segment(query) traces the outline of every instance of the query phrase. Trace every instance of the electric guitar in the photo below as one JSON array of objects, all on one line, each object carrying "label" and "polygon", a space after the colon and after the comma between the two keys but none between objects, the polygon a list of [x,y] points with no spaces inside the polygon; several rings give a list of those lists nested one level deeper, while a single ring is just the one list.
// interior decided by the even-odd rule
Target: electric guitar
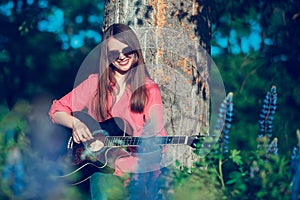
[{"label": "electric guitar", "polygon": [[128,135],[126,131],[130,128],[124,120],[120,118],[111,118],[102,122],[98,122],[87,114],[82,112],[75,112],[72,114],[85,123],[93,135],[93,139],[86,142],[78,144],[73,142],[72,135],[69,139],[68,144],[68,162],[70,162],[67,172],[57,178],[66,180],[70,185],[77,185],[84,182],[90,178],[92,174],[96,172],[109,173],[114,173],[114,163],[119,158],[129,156],[138,156],[139,153],[146,153],[159,151],[161,155],[161,148],[165,145],[176,145],[181,144],[190,146],[195,149],[202,136],[198,135],[192,136],[161,136],[139,137],[135,137]]}]

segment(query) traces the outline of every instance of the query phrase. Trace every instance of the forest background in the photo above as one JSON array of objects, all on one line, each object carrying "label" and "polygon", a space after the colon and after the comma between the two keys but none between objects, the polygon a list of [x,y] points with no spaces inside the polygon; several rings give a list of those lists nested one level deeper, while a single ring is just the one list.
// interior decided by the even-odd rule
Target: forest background
[{"label": "forest background", "polygon": [[[0,115],[1,147],[3,154],[12,146],[16,146],[26,152],[29,145],[33,153],[37,148],[44,155],[53,153],[53,147],[48,143],[55,138],[55,133],[47,136],[43,136],[43,124],[32,126],[31,122],[36,122],[36,117],[47,113],[52,100],[60,97],[72,88],[76,74],[82,62],[87,55],[101,40],[101,33],[105,1],[80,1],[66,0],[62,1],[48,0],[3,0],[0,4]],[[293,154],[293,147],[298,144],[296,132],[299,127],[300,93],[300,56],[298,55],[300,47],[300,4],[298,0],[274,1],[264,1],[230,0],[226,1],[212,0],[211,5],[212,32],[211,49],[211,55],[219,70],[223,79],[227,93],[233,92],[234,115],[230,132],[229,149],[239,149],[242,155],[257,148],[257,136],[259,132],[259,117],[265,96],[272,86],[276,86],[278,100],[272,128],[272,136],[278,139],[278,154],[290,158]],[[3,170],[7,155],[2,155],[0,159],[0,169]],[[8,136],[11,130],[18,132],[17,136]],[[7,189],[7,193],[2,195],[10,195],[11,189]],[[33,167],[25,170],[33,171],[37,168]],[[47,170],[43,169],[40,173]]]}]

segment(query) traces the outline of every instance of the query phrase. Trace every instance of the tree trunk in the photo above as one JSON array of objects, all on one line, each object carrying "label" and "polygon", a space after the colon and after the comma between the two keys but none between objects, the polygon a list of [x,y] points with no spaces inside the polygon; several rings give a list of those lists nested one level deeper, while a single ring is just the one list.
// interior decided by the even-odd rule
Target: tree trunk
[{"label": "tree trunk", "polygon": [[[131,26],[138,34],[142,47],[147,65],[152,77],[161,88],[165,115],[165,127],[169,135],[194,135],[207,132],[209,128],[209,101],[210,93],[208,85],[209,71],[209,61],[203,58],[206,56],[205,51],[210,53],[211,23],[209,18],[210,14],[210,0],[195,0],[191,1],[179,0],[174,1],[166,0],[107,0],[105,6],[103,29],[114,23],[123,23]],[[169,165],[178,159],[183,166],[190,167],[194,160],[194,155],[189,147],[182,145],[178,145],[169,147],[163,161],[163,165]],[[201,46],[206,51],[201,50]]]}]

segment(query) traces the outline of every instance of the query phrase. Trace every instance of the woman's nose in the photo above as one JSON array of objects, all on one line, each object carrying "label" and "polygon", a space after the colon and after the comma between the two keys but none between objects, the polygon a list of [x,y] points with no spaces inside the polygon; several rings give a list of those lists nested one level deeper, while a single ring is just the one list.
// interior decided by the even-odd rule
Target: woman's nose
[{"label": "woman's nose", "polygon": [[120,52],[119,56],[119,60],[120,58],[121,60],[127,57],[121,52]]}]

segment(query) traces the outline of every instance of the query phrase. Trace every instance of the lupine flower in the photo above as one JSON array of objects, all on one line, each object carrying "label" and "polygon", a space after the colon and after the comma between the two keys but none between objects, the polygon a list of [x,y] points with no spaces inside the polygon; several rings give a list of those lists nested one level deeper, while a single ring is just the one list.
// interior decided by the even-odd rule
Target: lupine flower
[{"label": "lupine flower", "polygon": [[300,192],[300,184],[299,186],[300,180],[300,143],[300,131],[298,130],[297,129],[298,144],[295,146],[294,146],[291,159],[291,163],[292,181],[292,200],[294,200],[298,199],[298,196]]},{"label": "lupine flower", "polygon": [[6,161],[3,166],[2,169],[2,180],[5,180],[11,188],[14,195],[17,196],[23,191],[24,187],[24,168],[21,151],[18,147],[17,144],[17,137],[18,131],[14,130],[8,130],[5,135],[5,140],[6,146],[8,151],[7,152]]},{"label": "lupine flower", "polygon": [[[262,108],[260,116],[259,125],[259,131],[258,138],[261,138],[266,137],[266,154],[270,154],[271,153],[275,155],[279,154],[278,153],[278,140],[279,139],[275,138],[271,141],[272,135],[272,130],[273,126],[272,125],[277,106],[277,96],[276,87],[272,86],[270,90],[271,91],[268,91],[265,98],[263,102]],[[258,144],[258,149],[259,149],[263,148],[262,144]]]},{"label": "lupine flower", "polygon": [[299,153],[299,143],[298,145],[293,147],[293,149],[291,159],[292,161],[296,159],[298,157]]},{"label": "lupine flower", "polygon": [[[268,91],[265,98],[263,102],[262,109],[260,115],[260,120],[258,121],[259,125],[259,131],[258,138],[261,138],[266,137],[266,154],[270,154],[271,153],[275,155],[278,155],[278,140],[279,139],[275,138],[271,141],[273,129],[273,121],[277,106],[277,96],[276,87],[272,86],[270,90],[271,91]],[[258,144],[257,148],[259,149],[263,148],[262,144]]]},{"label": "lupine flower", "polygon": [[268,145],[266,153],[269,154],[278,155],[278,139],[276,138],[275,137],[269,145]]},{"label": "lupine flower", "polygon": [[276,86],[272,86],[269,92],[267,92],[267,94],[263,102],[263,104],[260,116],[261,119],[259,121],[259,133],[258,137],[260,138],[266,135],[270,138],[272,137],[272,125],[277,106],[277,97]]},{"label": "lupine flower", "polygon": [[229,93],[225,99],[223,101],[219,110],[219,112],[217,122],[215,129],[221,133],[219,141],[221,150],[222,152],[226,153],[228,152],[229,136],[229,131],[231,127],[231,124],[233,116],[233,104],[232,100],[233,96],[233,93]]},{"label": "lupine flower", "polygon": [[257,182],[259,178],[259,173],[260,171],[257,161],[255,161],[255,159],[250,167],[250,177],[256,180]]}]

